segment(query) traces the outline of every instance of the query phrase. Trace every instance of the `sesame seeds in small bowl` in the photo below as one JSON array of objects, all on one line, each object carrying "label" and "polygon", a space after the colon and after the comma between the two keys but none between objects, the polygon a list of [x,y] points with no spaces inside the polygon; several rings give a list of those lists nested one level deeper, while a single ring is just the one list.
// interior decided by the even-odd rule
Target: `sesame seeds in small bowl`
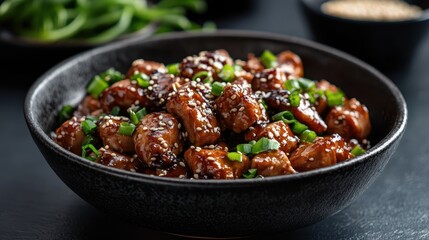
[{"label": "sesame seeds in small bowl", "polygon": [[306,21],[310,28],[313,38],[317,41],[338,48],[358,57],[385,72],[405,68],[411,60],[419,46],[424,40],[429,28],[429,2],[422,0],[407,1],[399,0],[302,0],[301,5]]}]

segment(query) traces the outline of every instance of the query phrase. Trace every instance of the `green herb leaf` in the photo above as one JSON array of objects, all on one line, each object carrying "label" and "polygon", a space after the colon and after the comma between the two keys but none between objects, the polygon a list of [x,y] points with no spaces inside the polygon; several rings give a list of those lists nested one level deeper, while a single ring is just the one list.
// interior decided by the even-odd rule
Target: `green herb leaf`
[{"label": "green herb leaf", "polygon": [[126,122],[122,122],[120,125],[119,130],[119,134],[128,136],[132,136],[133,133],[136,127],[134,124]]},{"label": "green herb leaf", "polygon": [[357,145],[351,150],[351,152],[350,153],[355,156],[358,156],[364,154],[366,152],[361,146]]},{"label": "green herb leaf", "polygon": [[225,85],[224,83],[218,82],[214,82],[211,87],[212,87],[211,92],[214,96],[220,96],[222,93],[224,89]]},{"label": "green herb leaf", "polygon": [[328,106],[332,107],[335,106],[340,106],[344,104],[344,94],[340,91],[332,92],[334,91],[326,90],[325,93],[326,99],[327,97],[327,102]]},{"label": "green herb leaf", "polygon": [[249,143],[246,143],[242,144],[238,144],[236,148],[237,148],[237,152],[238,151],[245,154],[250,154],[252,152],[252,148],[253,144]]},{"label": "green herb leaf", "polygon": [[150,85],[150,77],[147,75],[143,73],[136,73],[129,79],[136,81],[137,81],[138,86],[142,88],[148,88]]},{"label": "green herb leaf", "polygon": [[235,78],[235,74],[233,66],[232,66],[228,64],[224,65],[220,73],[219,72],[219,77],[226,82],[230,82]]},{"label": "green herb leaf", "polygon": [[131,109],[129,110],[130,116],[130,118],[133,124],[137,125],[143,117],[147,115],[147,112],[145,108],[143,108],[141,109],[136,112],[135,112]]},{"label": "green herb leaf", "polygon": [[228,159],[232,161],[235,161],[242,162],[242,153],[240,152],[229,152],[227,155]]},{"label": "green herb leaf", "polygon": [[95,132],[97,128],[97,125],[91,120],[87,119],[85,120],[81,123],[81,127],[85,135],[87,135],[91,134]]},{"label": "green herb leaf", "polygon": [[269,50],[265,50],[262,54],[260,58],[261,61],[266,68],[273,68],[277,66],[278,65],[277,61],[277,57],[270,51]]},{"label": "green herb leaf", "polygon": [[301,99],[300,94],[298,91],[292,91],[289,95],[288,99],[290,103],[290,105],[294,107],[298,107],[300,104]]},{"label": "green herb leaf", "polygon": [[169,74],[178,75],[180,71],[179,68],[179,63],[172,63],[174,64],[170,64],[166,66],[167,70]]},{"label": "green herb leaf", "polygon": [[271,150],[275,150],[279,149],[280,145],[277,141],[273,139],[269,139],[264,137],[261,137],[252,147],[252,154],[257,154],[263,152],[269,151]]},{"label": "green herb leaf", "polygon": [[245,173],[243,173],[243,177],[247,179],[255,178],[257,173],[257,169],[250,169]]},{"label": "green herb leaf", "polygon": [[99,76],[98,75],[93,78],[93,79],[87,87],[86,91],[94,97],[94,98],[98,98],[101,93],[107,88],[109,87],[109,84]]}]

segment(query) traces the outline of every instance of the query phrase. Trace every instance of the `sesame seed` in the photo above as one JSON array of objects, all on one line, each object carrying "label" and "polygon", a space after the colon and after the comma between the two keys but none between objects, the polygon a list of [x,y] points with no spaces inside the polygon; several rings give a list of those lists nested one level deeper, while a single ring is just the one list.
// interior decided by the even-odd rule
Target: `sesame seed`
[{"label": "sesame seed", "polygon": [[245,108],[244,107],[240,107],[240,109],[238,111],[242,112]]},{"label": "sesame seed", "polygon": [[272,132],[268,132],[267,136],[268,134],[268,138],[273,138],[274,136]]},{"label": "sesame seed", "polygon": [[177,142],[175,143],[174,144],[175,149],[176,148],[180,147],[179,146]]},{"label": "sesame seed", "polygon": [[197,131],[201,131],[204,130],[200,127],[197,127],[196,129]]},{"label": "sesame seed", "polygon": [[208,161],[215,161],[215,158],[214,157],[210,157],[210,156],[206,158]]},{"label": "sesame seed", "polygon": [[198,174],[194,174],[194,178],[197,179],[198,179],[199,175],[198,177]]},{"label": "sesame seed", "polygon": [[195,150],[196,151],[198,152],[202,150],[201,149],[200,147],[196,147]]},{"label": "sesame seed", "polygon": [[189,102],[188,105],[192,107],[195,107],[196,105],[197,104],[193,102]]},{"label": "sesame seed", "polygon": [[179,162],[179,165],[183,167],[185,167],[186,166],[184,162]]},{"label": "sesame seed", "polygon": [[237,109],[235,108],[233,108],[229,111],[232,112],[237,112]]},{"label": "sesame seed", "polygon": [[132,172],[136,172],[136,170],[132,168],[129,170]]},{"label": "sesame seed", "polygon": [[231,98],[233,100],[237,98],[237,95],[232,95]]}]

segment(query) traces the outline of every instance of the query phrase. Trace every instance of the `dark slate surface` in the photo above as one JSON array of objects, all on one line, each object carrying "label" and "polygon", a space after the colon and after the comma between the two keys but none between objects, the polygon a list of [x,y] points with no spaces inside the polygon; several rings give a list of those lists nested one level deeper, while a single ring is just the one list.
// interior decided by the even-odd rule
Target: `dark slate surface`
[{"label": "dark slate surface", "polygon": [[[2,87],[0,89],[0,151],[2,155],[0,169],[0,239],[96,239],[100,238],[147,239],[181,239],[175,236],[129,225],[104,214],[83,201],[62,183],[49,167],[33,142],[25,124],[22,109],[26,87]],[[341,212],[314,225],[293,232],[277,233],[269,238],[276,239],[429,239],[429,129],[426,124],[429,120],[429,108],[427,104],[429,97],[429,35],[408,68],[399,73],[387,73],[398,85],[407,101],[409,110],[409,121],[407,130],[397,151],[381,175],[367,191],[351,205]],[[309,33],[303,22],[296,1],[247,1],[252,5],[238,15],[220,16],[215,18],[220,28],[247,29],[265,31],[309,38]],[[25,79],[2,76],[0,80],[2,84],[8,81],[19,82]],[[250,239],[264,239],[268,236],[255,236]]]}]

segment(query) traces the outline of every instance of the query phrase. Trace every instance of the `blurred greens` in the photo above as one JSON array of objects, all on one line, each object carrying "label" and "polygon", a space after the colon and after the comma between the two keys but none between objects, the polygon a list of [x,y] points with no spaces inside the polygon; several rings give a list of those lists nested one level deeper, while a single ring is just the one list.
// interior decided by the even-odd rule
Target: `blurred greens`
[{"label": "blurred greens", "polygon": [[191,11],[202,14],[206,11],[206,2],[202,0],[162,0],[155,4],[149,3],[145,0],[4,0],[0,5],[0,26],[21,37],[42,42],[52,42],[70,40],[76,40],[90,44],[98,44],[107,42],[124,35],[138,31],[153,23],[158,24],[157,33],[185,30],[186,31],[203,29],[204,30],[212,30],[217,27],[212,23],[206,23],[202,26],[190,21],[186,16],[186,11]]}]

